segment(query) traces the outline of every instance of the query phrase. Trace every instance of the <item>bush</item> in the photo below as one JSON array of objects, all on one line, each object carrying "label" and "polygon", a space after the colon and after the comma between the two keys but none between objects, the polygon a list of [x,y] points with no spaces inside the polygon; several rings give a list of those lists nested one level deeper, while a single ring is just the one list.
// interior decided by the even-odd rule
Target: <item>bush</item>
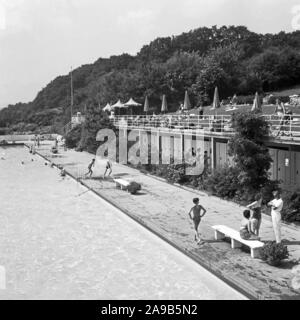
[{"label": "bush", "polygon": [[261,189],[261,193],[263,201],[263,204],[266,204],[273,199],[273,194],[271,193],[275,190],[278,190],[280,184],[278,180],[269,180]]},{"label": "bush", "polygon": [[76,126],[67,133],[65,137],[65,143],[67,147],[71,149],[76,148],[81,138],[81,130],[82,132],[81,126]]},{"label": "bush", "polygon": [[232,167],[226,166],[216,170],[204,180],[203,184],[206,190],[210,191],[213,194],[222,198],[231,199],[235,197],[239,188],[238,175],[239,173],[237,167]]},{"label": "bush", "polygon": [[262,260],[266,261],[269,265],[278,266],[281,262],[283,260],[288,258],[289,256],[288,250],[286,246],[281,243],[279,243],[279,244],[274,241],[269,241],[271,242],[268,242],[262,247],[261,252],[261,256]]},{"label": "bush", "polygon": [[289,96],[271,96],[269,99],[268,103],[271,104],[276,104],[276,103],[277,98],[280,102],[285,103],[289,103],[290,101],[290,100]]},{"label": "bush", "polygon": [[253,104],[254,99],[254,95],[250,95],[246,96],[237,96],[236,104],[240,105],[247,104],[251,104],[249,105]]},{"label": "bush", "polygon": [[287,191],[283,193],[283,200],[284,204],[282,212],[282,218],[284,221],[291,222],[300,222],[300,192],[294,191]]},{"label": "bush", "polygon": [[139,192],[141,189],[141,185],[138,183],[133,181],[131,182],[130,183],[128,187],[128,191],[132,194],[136,194],[138,190]]}]

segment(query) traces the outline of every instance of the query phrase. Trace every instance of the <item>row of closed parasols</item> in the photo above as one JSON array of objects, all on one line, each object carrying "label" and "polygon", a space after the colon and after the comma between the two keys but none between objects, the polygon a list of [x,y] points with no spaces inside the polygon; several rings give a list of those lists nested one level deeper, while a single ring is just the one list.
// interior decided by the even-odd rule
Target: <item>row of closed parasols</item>
[{"label": "row of closed parasols", "polygon": [[[109,103],[105,106],[103,110],[108,112],[112,111],[116,108],[120,108],[139,107],[143,105],[139,103],[130,98],[128,102],[123,104],[119,99],[117,103],[113,104],[115,105],[110,105]],[[219,97],[218,88],[216,87],[215,89],[212,107],[212,109],[216,109],[220,108],[220,101]],[[252,111],[257,111],[261,110],[261,105],[258,93],[256,93],[255,96],[253,104]],[[182,110],[188,110],[192,108],[191,105],[187,90],[185,92],[184,103],[182,107]],[[163,95],[162,99],[161,112],[164,112],[163,113],[168,111],[168,107],[166,97],[166,95]],[[144,109],[142,110],[146,113],[149,112],[149,101],[147,96],[146,96],[144,104]]]}]

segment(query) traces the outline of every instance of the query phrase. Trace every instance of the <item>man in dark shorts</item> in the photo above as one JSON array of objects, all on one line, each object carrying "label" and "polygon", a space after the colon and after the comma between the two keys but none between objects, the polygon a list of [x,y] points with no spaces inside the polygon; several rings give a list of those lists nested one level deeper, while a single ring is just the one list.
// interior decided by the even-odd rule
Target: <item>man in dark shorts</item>
[{"label": "man in dark shorts", "polygon": [[[198,230],[199,225],[201,221],[201,218],[206,214],[206,210],[203,206],[199,204],[199,198],[194,198],[193,201],[194,205],[195,204],[191,209],[189,213],[189,216],[191,220],[193,220],[195,232],[195,241],[199,244],[203,242],[200,237]],[[201,212],[201,211],[203,211],[202,215]]]},{"label": "man in dark shorts", "polygon": [[88,175],[89,173],[90,177],[91,177],[93,173],[92,167],[95,165],[95,159],[92,159],[92,160],[88,167],[88,172],[84,175]]}]

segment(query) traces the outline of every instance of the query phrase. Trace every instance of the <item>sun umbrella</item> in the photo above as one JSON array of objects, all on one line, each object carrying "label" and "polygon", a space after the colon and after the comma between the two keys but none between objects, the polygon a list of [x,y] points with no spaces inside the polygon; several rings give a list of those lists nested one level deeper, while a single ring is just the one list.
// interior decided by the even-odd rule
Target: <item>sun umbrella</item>
[{"label": "sun umbrella", "polygon": [[147,114],[149,111],[149,107],[150,109],[149,105],[148,96],[145,97],[144,108],[144,112]]},{"label": "sun umbrella", "polygon": [[215,110],[219,108],[220,108],[221,104],[220,106],[220,101],[219,96],[218,89],[219,88],[215,87],[214,95],[213,104],[211,110]]},{"label": "sun umbrella", "polygon": [[127,107],[132,106],[141,106],[141,104],[136,102],[135,102],[131,97],[128,102],[123,105],[125,106],[129,106]]},{"label": "sun umbrella", "polygon": [[161,112],[167,112],[168,110],[167,102],[166,97],[167,96],[163,95],[162,104],[161,108]]},{"label": "sun umbrella", "polygon": [[[112,111],[113,110],[117,108],[119,109],[123,108],[127,108],[122,102],[121,104],[120,98],[115,104],[111,106]],[[121,114],[120,110],[119,112],[119,116]]]},{"label": "sun umbrella", "polygon": [[120,100],[118,100],[118,102],[111,106],[112,109],[117,108],[121,108],[125,107],[123,103],[122,104]]},{"label": "sun umbrella", "polygon": [[235,104],[236,106],[237,102],[238,99],[236,94],[235,93],[231,101],[234,106]]},{"label": "sun umbrella", "polygon": [[188,94],[187,90],[186,92],[185,90],[185,96],[184,101],[183,110],[187,110],[191,109],[191,105],[190,100]]},{"label": "sun umbrella", "polygon": [[[124,104],[125,107],[129,107],[142,106],[140,105],[142,104],[138,103],[131,98],[130,98],[128,102]],[[133,112],[132,107],[131,109],[131,115]]]},{"label": "sun umbrella", "polygon": [[111,105],[108,103],[107,104],[103,109],[103,111],[108,111],[109,113],[112,109]]},{"label": "sun umbrella", "polygon": [[262,111],[261,108],[260,98],[259,97],[258,92],[256,92],[253,104],[251,111],[253,112],[256,111],[260,111],[260,112]]}]

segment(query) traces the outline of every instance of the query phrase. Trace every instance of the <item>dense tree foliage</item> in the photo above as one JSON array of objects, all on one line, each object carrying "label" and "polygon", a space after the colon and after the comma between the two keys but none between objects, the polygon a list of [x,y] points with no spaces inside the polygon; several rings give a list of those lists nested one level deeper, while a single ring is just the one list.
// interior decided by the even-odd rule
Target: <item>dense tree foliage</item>
[{"label": "dense tree foliage", "polygon": [[269,171],[272,161],[272,159],[267,148],[263,143],[264,137],[268,135],[268,124],[260,115],[249,112],[250,113],[237,113],[234,117],[233,121],[236,133],[234,137],[229,142],[229,155],[232,156],[235,163],[235,167],[238,171],[238,183],[240,187],[240,192],[252,195],[266,185],[269,180]]},{"label": "dense tree foliage", "polygon": [[[84,111],[89,99],[94,99],[98,105],[104,106],[108,102],[116,102],[118,98],[123,101],[133,97],[142,104],[147,93],[151,107],[159,112],[162,94],[166,94],[170,111],[178,109],[178,105],[182,102],[185,90],[189,91],[192,104],[210,104],[215,85],[219,87],[221,99],[234,95],[253,95],[255,91],[265,92],[270,90],[281,89],[298,84],[300,80],[300,31],[289,33],[281,32],[275,35],[270,34],[262,35],[250,31],[245,27],[224,26],[219,28],[215,27],[209,28],[200,28],[177,36],[158,38],[142,48],[136,56],[125,54],[104,59],[100,58],[94,64],[84,65],[73,71],[74,93],[74,111]],[[47,125],[59,131],[70,119],[70,75],[57,77],[38,93],[34,101],[26,104],[20,103],[8,107],[0,111],[0,127],[8,127],[19,123],[34,124],[38,129]]]}]

